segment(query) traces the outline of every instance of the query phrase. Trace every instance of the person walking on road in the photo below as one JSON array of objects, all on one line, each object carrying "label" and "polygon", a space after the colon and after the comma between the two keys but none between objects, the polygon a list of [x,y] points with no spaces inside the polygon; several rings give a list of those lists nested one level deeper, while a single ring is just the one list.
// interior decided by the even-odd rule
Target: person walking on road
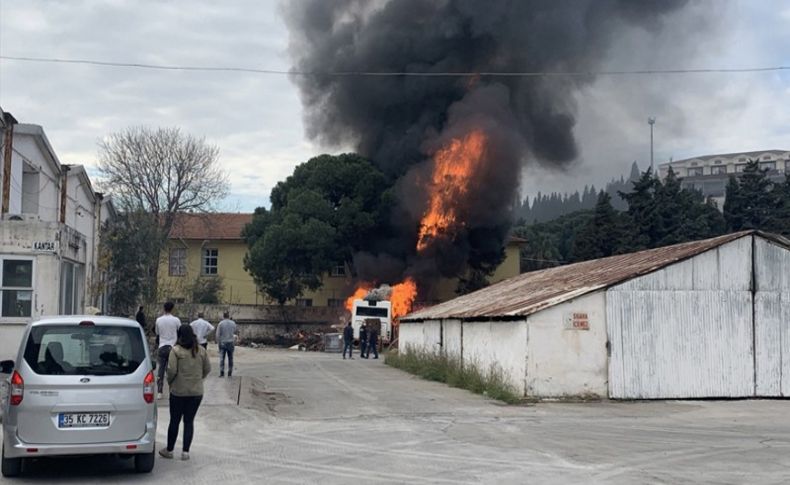
[{"label": "person walking on road", "polygon": [[167,435],[167,447],[158,452],[163,458],[173,458],[173,452],[178,435],[179,427],[182,418],[184,423],[181,460],[188,460],[190,448],[194,433],[194,420],[203,396],[203,381],[210,372],[210,364],[206,350],[199,345],[190,325],[184,324],[177,329],[177,342],[171,351],[167,367],[167,378],[170,389],[169,405],[170,419]]},{"label": "person walking on road", "polygon": [[233,365],[233,357],[235,346],[235,341],[236,323],[230,319],[229,312],[223,313],[223,320],[219,322],[216,332],[216,338],[220,355],[220,372],[219,377],[224,377],[225,361],[226,355],[228,362],[228,377],[232,377]]},{"label": "person walking on road", "polygon": [[136,320],[140,325],[145,332],[146,329],[146,320],[144,312],[144,307],[140,306],[136,315]]},{"label": "person walking on road", "polygon": [[360,358],[367,358],[368,331],[366,321],[361,324],[359,332],[360,352]]},{"label": "person walking on road", "polygon": [[351,321],[349,321],[343,332],[343,339],[344,343],[343,358],[345,361],[346,357],[346,350],[348,353],[349,359],[353,359],[353,346],[354,334],[352,325]]},{"label": "person walking on road", "polygon": [[367,348],[368,353],[366,358],[369,358],[370,353],[372,349],[374,355],[374,359],[379,359],[378,352],[378,342],[379,332],[378,328],[374,325],[372,325],[369,331],[369,340]]},{"label": "person walking on road", "polygon": [[214,331],[214,326],[209,322],[204,319],[204,314],[199,311],[197,319],[190,323],[190,325],[194,332],[198,343],[200,345],[205,349],[207,349],[207,337],[210,333]]},{"label": "person walking on road", "polygon": [[155,329],[158,340],[158,352],[157,350],[158,364],[157,372],[158,376],[157,385],[158,393],[157,398],[161,400],[162,396],[166,370],[171,350],[177,341],[177,333],[181,323],[179,319],[172,314],[174,304],[169,301],[164,304],[164,314],[156,319],[155,325]]}]

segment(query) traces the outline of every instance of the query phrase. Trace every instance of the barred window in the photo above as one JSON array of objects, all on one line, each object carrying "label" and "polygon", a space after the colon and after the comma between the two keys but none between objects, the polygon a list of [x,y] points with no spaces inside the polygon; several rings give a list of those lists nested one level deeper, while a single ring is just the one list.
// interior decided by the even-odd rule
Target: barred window
[{"label": "barred window", "polygon": [[202,274],[205,275],[218,275],[218,249],[204,249],[203,255]]}]

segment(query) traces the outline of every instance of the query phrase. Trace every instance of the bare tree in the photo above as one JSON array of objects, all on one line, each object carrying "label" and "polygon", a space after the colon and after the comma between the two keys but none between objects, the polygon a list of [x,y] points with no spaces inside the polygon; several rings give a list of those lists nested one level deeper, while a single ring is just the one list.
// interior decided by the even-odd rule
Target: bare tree
[{"label": "bare tree", "polygon": [[110,135],[99,143],[99,167],[103,189],[109,191],[124,213],[150,219],[153,224],[145,224],[156,229],[156,242],[137,249],[146,252],[138,257],[146,268],[141,268],[144,276],[142,295],[146,303],[152,303],[157,297],[157,280],[160,257],[179,212],[199,212],[211,210],[214,205],[227,195],[229,185],[227,175],[218,165],[218,147],[209,144],[203,139],[182,133],[179,128],[164,128],[132,127]]},{"label": "bare tree", "polygon": [[228,177],[218,164],[218,147],[206,143],[205,139],[183,134],[179,128],[163,128],[133,127],[110,135],[100,142],[99,167],[104,184],[125,210],[142,210],[160,218],[163,230],[168,234],[177,212],[210,210],[214,204],[226,196],[228,192]]}]

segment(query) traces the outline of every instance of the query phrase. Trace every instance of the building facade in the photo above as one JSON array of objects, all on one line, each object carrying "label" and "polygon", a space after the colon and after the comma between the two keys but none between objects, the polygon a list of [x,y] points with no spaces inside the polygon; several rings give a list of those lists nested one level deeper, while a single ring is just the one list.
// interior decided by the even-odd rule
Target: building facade
[{"label": "building facade", "polygon": [[[222,283],[219,301],[227,305],[262,305],[275,303],[259,292],[252,278],[244,269],[243,261],[248,248],[241,236],[244,226],[252,220],[252,214],[209,213],[205,214],[180,214],[176,220],[159,267],[160,299],[172,299],[179,302],[190,302],[192,289],[203,280],[219,277]],[[309,307],[316,306],[343,307],[347,298],[354,292],[357,282],[346,265],[339,262],[322,280],[322,285],[318,290],[305,292],[303,296],[289,304]],[[524,240],[512,238],[505,248],[506,258],[489,280],[496,282],[518,275],[520,271],[519,249]],[[457,280],[440,279],[427,297],[432,302],[445,301],[454,297]]]},{"label": "building facade", "polygon": [[702,156],[659,164],[659,175],[662,179],[666,177],[670,166],[676,175],[682,178],[682,187],[701,191],[704,196],[714,198],[721,209],[724,201],[726,185],[730,176],[741,174],[748,161],[755,160],[759,162],[760,168],[766,170],[770,178],[778,182],[784,181],[784,175],[790,172],[790,151],[784,150],[767,150],[761,151],[744,152]]},{"label": "building facade", "polygon": [[86,305],[103,309],[103,289],[98,283],[97,255],[102,223],[115,215],[111,200],[95,192],[84,168],[78,165],[65,165],[61,163],[41,127],[37,125],[17,123],[6,127],[2,164],[2,211],[0,218],[0,357],[12,357],[25,326],[31,320],[47,315],[84,313]]},{"label": "building facade", "polygon": [[719,237],[532,272],[404,317],[400,324],[400,351],[438,353],[478,367],[484,373],[496,367],[519,394],[537,398],[605,397],[619,399],[790,397],[790,304],[790,239],[753,230]]}]

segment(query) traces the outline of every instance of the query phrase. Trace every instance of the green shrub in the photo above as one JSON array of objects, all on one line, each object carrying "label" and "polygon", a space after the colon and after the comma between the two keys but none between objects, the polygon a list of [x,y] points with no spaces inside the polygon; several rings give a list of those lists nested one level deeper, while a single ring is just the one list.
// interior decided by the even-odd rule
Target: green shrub
[{"label": "green shrub", "polygon": [[506,380],[502,369],[493,364],[487,372],[483,372],[476,362],[463,363],[458,359],[445,356],[441,354],[417,350],[408,347],[402,352],[389,352],[385,358],[385,364],[413,374],[430,381],[443,382],[453,387],[465,389],[498,400],[511,404],[521,402],[521,397]]}]

